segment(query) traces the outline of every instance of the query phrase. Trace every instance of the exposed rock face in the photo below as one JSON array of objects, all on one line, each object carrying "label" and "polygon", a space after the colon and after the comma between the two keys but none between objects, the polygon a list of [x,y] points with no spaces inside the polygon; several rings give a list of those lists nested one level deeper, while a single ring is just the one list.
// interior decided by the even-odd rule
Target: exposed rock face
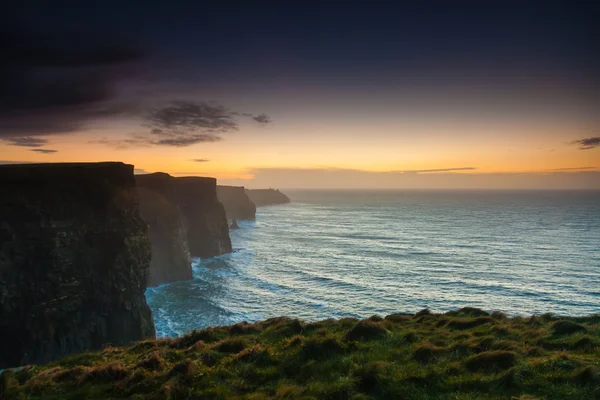
[{"label": "exposed rock face", "polygon": [[228,219],[240,220],[255,219],[256,213],[256,206],[249,198],[246,193],[244,187],[228,186],[219,186],[217,188],[217,195],[218,199],[224,206]]},{"label": "exposed rock face", "polygon": [[274,189],[253,189],[251,190],[247,189],[246,192],[247,195],[253,203],[257,206],[280,204],[289,203],[290,199],[283,193],[278,190]]},{"label": "exposed rock face", "polygon": [[17,366],[29,363],[44,363],[75,352],[101,348],[104,343],[125,344],[155,335],[152,315],[144,296],[150,256],[150,247],[145,224],[139,216],[139,206],[132,166],[120,163],[91,163],[83,164],[0,165],[0,287],[0,368]]},{"label": "exposed rock face", "polygon": [[215,178],[192,177],[175,178],[177,202],[187,222],[188,234],[188,243],[191,255],[198,257],[210,257],[230,252],[232,251],[231,243],[225,210],[217,198]]},{"label": "exposed rock face", "polygon": [[156,173],[136,176],[136,183],[140,200],[140,215],[148,224],[148,234],[152,247],[152,258],[150,262],[150,270],[148,278],[148,287],[178,281],[192,279],[191,259],[187,239],[187,228],[182,214],[176,203],[176,196],[174,178],[164,173]]}]

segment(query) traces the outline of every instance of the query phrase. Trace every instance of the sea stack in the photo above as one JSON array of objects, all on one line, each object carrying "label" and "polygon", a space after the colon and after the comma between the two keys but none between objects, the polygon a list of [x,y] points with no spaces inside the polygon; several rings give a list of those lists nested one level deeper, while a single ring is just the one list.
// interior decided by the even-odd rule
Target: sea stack
[{"label": "sea stack", "polygon": [[260,206],[280,204],[290,203],[290,198],[280,191],[276,189],[247,189],[246,193],[249,198],[256,206]]},{"label": "sea stack", "polygon": [[216,184],[216,178],[196,177],[181,177],[175,179],[177,203],[186,220],[188,242],[190,254],[195,257],[211,257],[231,252],[232,248],[226,215],[224,207],[217,199]]},{"label": "sea stack", "polygon": [[193,279],[190,254],[188,246],[187,228],[183,214],[176,203],[177,199],[174,178],[166,173],[155,173],[153,174],[136,175],[137,190],[140,198],[140,214],[149,227],[148,233],[152,247],[152,256],[148,278],[148,286],[155,286],[173,282]]},{"label": "sea stack", "polygon": [[256,206],[247,195],[244,187],[240,186],[223,186],[219,185],[217,188],[217,195],[218,199],[224,206],[228,219],[237,220],[253,220],[256,216]]},{"label": "sea stack", "polygon": [[0,368],[11,367],[32,363],[45,363],[73,353],[100,348],[107,343],[122,345],[155,335],[153,318],[144,296],[151,253],[146,224],[139,216],[139,206],[132,165],[120,163],[95,163],[73,164],[59,164],[0,165],[0,307]]}]

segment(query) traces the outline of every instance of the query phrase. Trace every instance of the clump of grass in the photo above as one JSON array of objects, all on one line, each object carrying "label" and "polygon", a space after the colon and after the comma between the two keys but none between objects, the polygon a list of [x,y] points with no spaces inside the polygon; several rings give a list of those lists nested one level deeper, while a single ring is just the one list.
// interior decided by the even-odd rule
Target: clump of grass
[{"label": "clump of grass", "polygon": [[377,388],[386,379],[385,375],[390,367],[390,363],[382,361],[375,361],[359,367],[353,373],[358,389],[362,392],[371,392]]},{"label": "clump of grass", "polygon": [[587,331],[586,327],[580,324],[567,320],[560,320],[552,324],[552,329],[554,334],[559,335],[568,335],[579,332],[583,332]]},{"label": "clump of grass", "polygon": [[183,361],[178,363],[173,366],[170,371],[169,374],[170,377],[180,376],[183,377],[192,377],[199,369],[198,365],[193,362],[194,361],[188,360]]},{"label": "clump of grass", "polygon": [[578,384],[585,386],[589,385],[593,385],[600,388],[600,372],[595,368],[591,366],[587,366],[575,372],[571,377],[572,381]]},{"label": "clump of grass", "polygon": [[164,360],[160,356],[157,352],[153,352],[150,356],[145,358],[138,363],[138,367],[149,370],[161,370],[164,368],[165,364]]},{"label": "clump of grass", "polygon": [[260,328],[258,327],[254,324],[250,324],[245,321],[244,321],[237,324],[233,325],[229,328],[229,333],[235,335],[251,334],[255,333],[260,332]]},{"label": "clump of grass", "polygon": [[471,307],[465,307],[455,311],[450,311],[446,313],[447,316],[456,317],[482,317],[491,315],[487,312],[477,308]]},{"label": "clump of grass", "polygon": [[[444,314],[422,313],[418,316],[395,314],[384,319],[370,318],[360,321],[351,318],[306,323],[288,318],[276,318],[254,324],[242,323],[227,327],[216,327],[194,332],[181,338],[142,341],[128,348],[112,347],[99,351],[75,355],[47,365],[30,367],[18,372],[7,371],[0,375],[0,389],[6,399],[94,399],[119,398],[154,399],[160,398],[255,399],[294,398],[315,399],[463,399],[467,400],[511,398],[525,400],[529,394],[539,399],[598,399],[600,355],[600,316],[561,318],[552,316],[531,318],[484,315],[480,310],[467,308]],[[586,327],[582,329],[554,332],[563,320]]]},{"label": "clump of grass", "polygon": [[85,381],[104,382],[112,382],[122,380],[128,377],[131,371],[123,365],[123,363],[119,361],[113,361],[108,363],[99,365],[95,367],[90,368],[87,372],[84,379]]},{"label": "clump of grass", "polygon": [[444,354],[447,350],[443,348],[434,345],[430,343],[424,343],[424,344],[417,346],[413,354],[413,358],[417,361],[421,363],[429,363]]},{"label": "clump of grass", "polygon": [[381,337],[386,335],[388,331],[380,324],[371,320],[362,320],[355,325],[349,330],[345,336],[346,340],[360,341],[369,340],[373,340]]},{"label": "clump of grass", "polygon": [[469,318],[456,318],[449,321],[446,326],[451,329],[462,330],[470,329],[486,324],[491,323],[495,320],[488,316],[483,317]]},{"label": "clump of grass", "polygon": [[339,340],[336,336],[327,336],[325,337],[316,337],[310,338],[304,341],[301,347],[301,353],[304,358],[311,359],[327,358],[333,355],[344,353],[344,348]]},{"label": "clump of grass", "polygon": [[495,351],[488,351],[480,353],[470,357],[465,361],[465,365],[469,370],[474,371],[481,370],[485,371],[500,370],[505,370],[514,366],[517,361],[517,355],[513,352],[501,350],[497,350]]},{"label": "clump of grass", "polygon": [[213,347],[216,351],[224,353],[238,353],[245,349],[248,345],[244,339],[240,338],[226,338],[219,342],[214,345]]},{"label": "clump of grass", "polygon": [[419,317],[432,315],[432,312],[428,309],[427,308],[419,311],[415,314],[415,317]]},{"label": "clump of grass", "polygon": [[392,314],[385,317],[385,320],[388,321],[395,323],[403,323],[408,321],[412,319],[414,317],[410,314]]}]

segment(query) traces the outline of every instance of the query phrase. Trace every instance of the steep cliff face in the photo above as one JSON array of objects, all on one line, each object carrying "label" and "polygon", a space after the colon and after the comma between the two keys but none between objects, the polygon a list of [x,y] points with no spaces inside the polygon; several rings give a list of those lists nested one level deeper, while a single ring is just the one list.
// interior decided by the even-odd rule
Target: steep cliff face
[{"label": "steep cliff face", "polygon": [[256,205],[251,201],[247,195],[244,187],[226,186],[218,186],[217,188],[217,195],[218,199],[223,205],[227,214],[227,218],[236,220],[251,219],[255,219],[256,213]]},{"label": "steep cliff face", "polygon": [[132,166],[120,163],[92,163],[84,164],[0,165],[0,287],[0,368],[50,361],[71,353],[98,348],[107,343],[124,344],[147,337],[154,337],[153,317],[144,297],[150,254],[150,245],[146,232],[146,224],[140,219]]},{"label": "steep cliff face", "polygon": [[246,193],[251,201],[257,206],[280,204],[289,203],[290,199],[283,193],[278,190],[274,189],[256,189],[251,190],[247,189]]},{"label": "steep cliff face", "polygon": [[230,252],[232,251],[231,243],[225,210],[223,206],[217,199],[216,186],[216,179],[200,177],[182,177],[175,178],[177,203],[187,222],[188,234],[188,243],[191,255],[198,257],[210,257]]},{"label": "steep cliff face", "polygon": [[148,287],[178,281],[192,279],[191,259],[187,239],[187,228],[182,214],[176,203],[176,196],[174,178],[164,173],[136,175],[136,183],[140,201],[140,212],[142,219],[148,223],[148,234],[152,248],[152,256],[148,279]]}]

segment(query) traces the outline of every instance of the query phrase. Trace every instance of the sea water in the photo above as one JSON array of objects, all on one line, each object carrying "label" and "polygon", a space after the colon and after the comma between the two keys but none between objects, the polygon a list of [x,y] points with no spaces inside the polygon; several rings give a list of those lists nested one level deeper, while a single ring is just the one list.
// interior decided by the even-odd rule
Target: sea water
[{"label": "sea water", "polygon": [[374,314],[385,315],[397,312],[414,312],[424,308],[439,312],[470,306],[518,315],[547,313],[581,315],[600,312],[600,191],[288,191],[293,203],[258,208],[255,221],[238,221],[241,229],[230,231],[234,253],[193,262],[194,280],[147,289],[146,295],[154,315],[158,336],[178,336],[195,329],[285,315],[306,320],[346,317],[367,317]]}]

